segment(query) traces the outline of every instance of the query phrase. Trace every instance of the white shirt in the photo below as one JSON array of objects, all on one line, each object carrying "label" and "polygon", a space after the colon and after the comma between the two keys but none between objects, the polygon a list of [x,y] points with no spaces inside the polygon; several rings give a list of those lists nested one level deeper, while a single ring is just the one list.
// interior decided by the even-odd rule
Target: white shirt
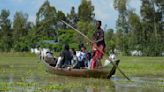
[{"label": "white shirt", "polygon": [[86,54],[85,53],[80,51],[80,53],[79,51],[76,55],[78,59],[78,61],[81,61],[85,59],[86,58]]}]

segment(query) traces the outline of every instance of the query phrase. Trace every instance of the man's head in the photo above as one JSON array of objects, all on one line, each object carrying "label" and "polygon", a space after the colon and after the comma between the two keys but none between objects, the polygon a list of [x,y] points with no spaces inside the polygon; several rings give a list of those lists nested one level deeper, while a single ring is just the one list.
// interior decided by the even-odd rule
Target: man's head
[{"label": "man's head", "polygon": [[82,52],[85,52],[86,48],[85,46],[82,46],[81,49]]},{"label": "man's head", "polygon": [[97,29],[101,28],[101,21],[96,21],[96,27]]},{"label": "man's head", "polygon": [[84,47],[84,45],[85,44],[81,43],[79,45],[79,50],[81,50],[81,47]]},{"label": "man's head", "polygon": [[64,47],[65,50],[69,50],[69,45],[67,44],[65,44]]}]

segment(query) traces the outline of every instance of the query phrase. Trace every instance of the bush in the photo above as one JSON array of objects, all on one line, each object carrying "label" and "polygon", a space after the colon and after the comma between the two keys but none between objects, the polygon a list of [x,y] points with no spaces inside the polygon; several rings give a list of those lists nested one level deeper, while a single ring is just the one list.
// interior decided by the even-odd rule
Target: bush
[{"label": "bush", "polygon": [[60,44],[55,44],[51,45],[51,48],[49,48],[55,52],[60,52],[62,49],[62,45]]},{"label": "bush", "polygon": [[75,48],[73,49],[78,50],[78,44],[76,43],[71,43],[69,44],[70,48]]}]

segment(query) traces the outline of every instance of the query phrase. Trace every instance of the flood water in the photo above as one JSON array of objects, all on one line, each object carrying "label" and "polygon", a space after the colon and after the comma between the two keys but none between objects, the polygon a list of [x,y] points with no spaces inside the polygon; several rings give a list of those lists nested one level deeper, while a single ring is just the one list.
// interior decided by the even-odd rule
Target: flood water
[{"label": "flood water", "polygon": [[142,77],[131,77],[132,81],[128,81],[124,78],[122,78],[115,76],[112,77],[111,80],[103,79],[95,79],[89,78],[91,79],[83,78],[68,77],[53,75],[46,72],[45,71],[44,67],[41,63],[35,62],[31,64],[0,64],[0,92],[2,91],[9,92],[55,92],[164,92],[164,78],[152,78],[148,76]]}]

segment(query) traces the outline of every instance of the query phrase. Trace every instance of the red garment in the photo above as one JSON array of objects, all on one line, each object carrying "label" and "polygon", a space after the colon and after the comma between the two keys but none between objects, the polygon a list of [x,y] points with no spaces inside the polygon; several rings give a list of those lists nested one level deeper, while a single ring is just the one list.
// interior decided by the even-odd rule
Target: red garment
[{"label": "red garment", "polygon": [[[96,68],[97,64],[99,61],[103,57],[103,53],[102,52],[104,52],[104,46],[103,45],[100,45],[99,47],[97,47],[98,49],[96,49],[95,45],[92,46],[92,59],[91,59],[91,69],[95,69]],[[102,50],[100,51],[100,50]],[[101,51],[103,51],[101,52]]]},{"label": "red garment", "polygon": [[94,32],[93,37],[93,41],[95,41],[95,42],[92,47],[92,54],[91,65],[91,69],[95,69],[97,67],[97,63],[98,64],[100,59],[102,58],[105,46],[104,35],[104,31],[100,28],[96,28],[98,29]]}]

